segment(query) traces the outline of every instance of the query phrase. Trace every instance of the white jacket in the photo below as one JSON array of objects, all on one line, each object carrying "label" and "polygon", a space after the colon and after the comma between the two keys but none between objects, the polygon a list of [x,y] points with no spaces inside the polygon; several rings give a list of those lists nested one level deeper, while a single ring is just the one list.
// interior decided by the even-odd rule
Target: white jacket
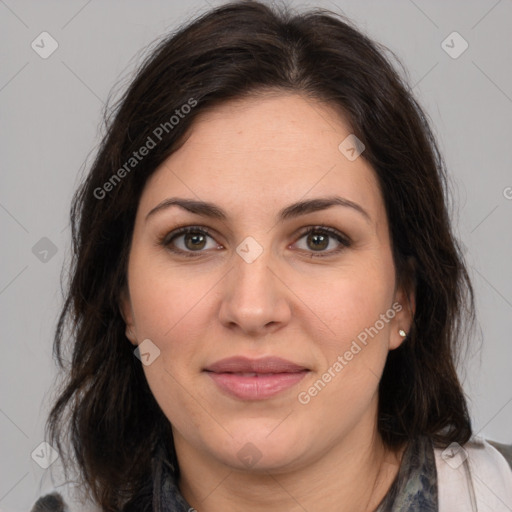
[{"label": "white jacket", "polygon": [[453,447],[446,450],[434,449],[438,479],[439,512],[512,512],[512,470],[502,454],[481,437],[473,437],[463,448],[455,443]]}]

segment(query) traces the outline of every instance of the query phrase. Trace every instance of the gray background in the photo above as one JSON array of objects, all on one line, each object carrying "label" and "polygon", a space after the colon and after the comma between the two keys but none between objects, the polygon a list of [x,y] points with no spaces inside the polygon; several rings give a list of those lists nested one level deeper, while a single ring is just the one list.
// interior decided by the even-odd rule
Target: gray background
[{"label": "gray background", "polygon": [[[112,87],[124,76],[124,84],[143,56],[142,48],[174,27],[218,2],[208,0],[185,3],[174,1],[0,1],[0,52],[1,165],[0,222],[2,233],[0,297],[3,330],[2,339],[0,422],[1,441],[0,506],[1,511],[27,511],[39,494],[59,484],[58,461],[50,467],[57,470],[52,484],[49,470],[41,469],[30,456],[43,439],[43,427],[56,373],[51,354],[52,335],[61,302],[60,269],[69,259],[70,236],[68,213],[71,197],[83,174],[84,163],[90,164],[100,138],[102,108]],[[394,51],[404,63],[417,96],[430,116],[453,179],[454,228],[465,245],[468,264],[476,291],[482,347],[477,335],[460,374],[469,397],[475,432],[502,442],[512,443],[512,337],[512,272],[511,268],[512,242],[512,125],[512,1],[339,0],[330,2],[291,3],[298,6],[318,5],[343,12],[355,21],[362,30]],[[60,46],[48,59],[42,59],[30,46],[43,30],[49,32]],[[469,48],[455,60],[446,53],[440,43],[455,30],[469,43]],[[48,245],[47,237],[57,249],[56,254],[42,252]],[[460,49],[460,40],[449,44]]]}]

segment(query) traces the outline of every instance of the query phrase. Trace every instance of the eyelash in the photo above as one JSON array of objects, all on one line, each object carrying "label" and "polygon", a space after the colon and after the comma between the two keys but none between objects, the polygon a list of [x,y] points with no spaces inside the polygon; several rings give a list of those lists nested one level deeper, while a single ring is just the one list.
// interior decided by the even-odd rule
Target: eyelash
[{"label": "eyelash", "polygon": [[[175,230],[159,238],[157,244],[166,248],[172,252],[187,257],[199,257],[203,251],[184,251],[180,249],[172,248],[171,242],[181,235],[192,233],[204,235],[213,238],[208,228],[200,226],[186,226]],[[325,253],[313,251],[311,251],[311,258],[320,258],[332,256],[339,253],[345,249],[351,246],[351,240],[335,229],[323,226],[310,226],[301,231],[297,241],[301,239],[306,235],[313,233],[327,235],[336,239],[341,244],[338,248]]]}]

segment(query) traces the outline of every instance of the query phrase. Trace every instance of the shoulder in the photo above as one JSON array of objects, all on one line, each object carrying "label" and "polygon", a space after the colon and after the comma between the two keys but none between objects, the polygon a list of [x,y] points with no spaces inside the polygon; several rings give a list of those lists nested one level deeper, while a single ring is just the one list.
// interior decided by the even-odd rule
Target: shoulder
[{"label": "shoulder", "polygon": [[[74,502],[65,500],[61,494],[57,492],[52,492],[39,498],[29,512],[102,512],[101,508],[91,502],[86,503],[80,502]],[[134,497],[123,507],[121,512],[152,512],[152,495],[145,487],[142,492],[138,494]]]},{"label": "shoulder", "polygon": [[58,492],[52,492],[40,497],[33,506],[29,512],[102,512],[100,508],[91,503],[82,503],[78,504],[74,503],[69,507],[62,495]]},{"label": "shoulder", "polygon": [[[440,512],[448,511],[453,512],[461,511],[498,512],[507,512],[512,510],[512,470],[504,455],[487,440],[482,437],[475,436],[463,446],[453,443],[445,449],[434,448],[438,476],[439,508]],[[504,453],[509,453],[506,451],[507,445],[496,445],[505,448]]]},{"label": "shoulder", "polygon": [[32,507],[30,512],[68,512],[68,508],[60,494],[56,492],[54,492],[41,497],[37,501]]}]

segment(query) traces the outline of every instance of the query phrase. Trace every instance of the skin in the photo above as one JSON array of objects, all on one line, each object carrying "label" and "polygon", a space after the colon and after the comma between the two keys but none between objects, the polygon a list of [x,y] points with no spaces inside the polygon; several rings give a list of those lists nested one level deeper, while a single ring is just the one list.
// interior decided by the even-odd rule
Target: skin
[{"label": "skin", "polygon": [[[161,353],[144,371],[153,394],[172,426],[181,473],[180,489],[190,504],[202,512],[246,510],[257,511],[370,511],[378,505],[397,474],[403,449],[387,450],[377,430],[378,385],[388,353],[404,341],[398,331],[411,325],[414,300],[409,291],[397,287],[386,213],[374,171],[362,157],[350,162],[337,147],[352,131],[334,108],[293,93],[265,94],[224,104],[198,117],[185,144],[157,169],[143,189],[136,218],[128,267],[128,287],[120,304],[129,340],[135,345],[149,338]],[[246,401],[225,395],[202,369],[217,360],[236,355],[251,357],[278,356],[309,368],[309,373],[294,387],[266,400]],[[352,341],[398,301],[403,307],[308,404],[299,403],[298,394],[307,390],[350,348]],[[277,212],[296,201],[337,195],[359,204],[368,213],[369,220],[354,208],[337,206],[278,222]],[[173,205],[145,218],[152,209],[170,196],[213,202],[227,213],[228,220],[211,219]],[[210,227],[210,234],[196,246],[183,234],[170,245],[194,255],[182,257],[157,241],[183,225]],[[319,252],[300,229],[317,225],[335,228],[352,241],[349,247],[342,246],[332,236]],[[264,251],[250,264],[237,254],[236,248],[248,236],[253,237]],[[250,468],[237,454],[249,442],[260,459]]]}]

